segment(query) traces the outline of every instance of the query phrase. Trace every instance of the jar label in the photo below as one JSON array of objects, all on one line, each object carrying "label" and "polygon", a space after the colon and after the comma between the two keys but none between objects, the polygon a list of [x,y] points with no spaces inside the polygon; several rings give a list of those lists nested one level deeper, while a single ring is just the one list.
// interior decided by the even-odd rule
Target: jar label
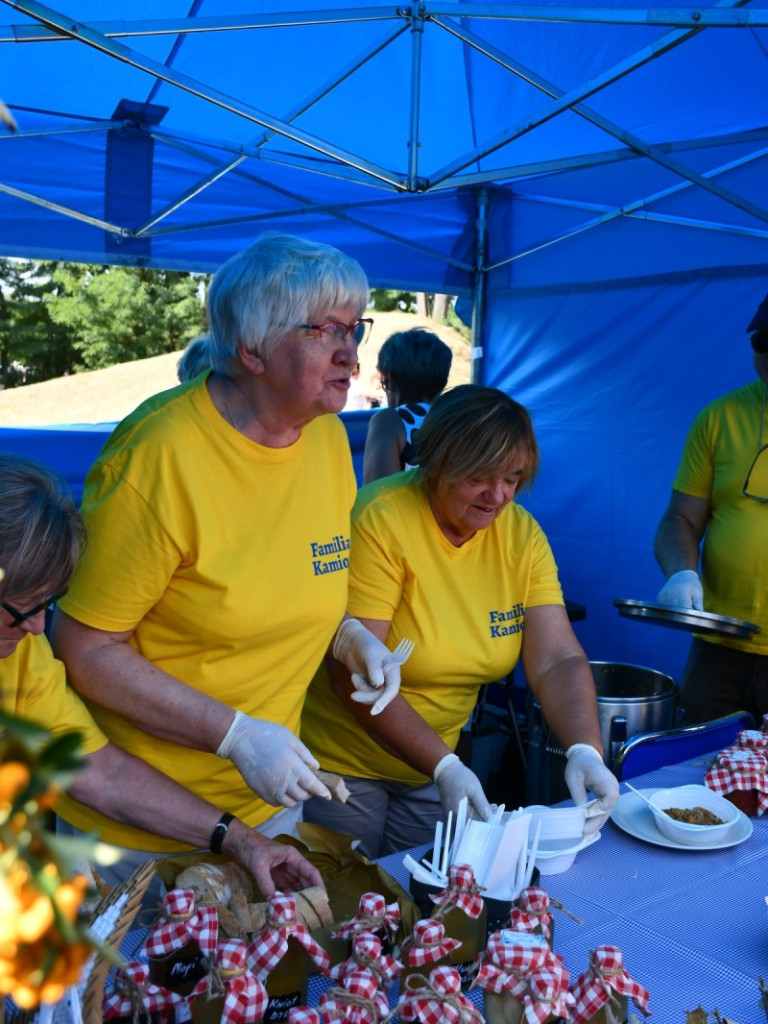
[{"label": "jar label", "polygon": [[301,993],[298,989],[297,991],[270,997],[263,1020],[264,1024],[270,1024],[270,1022],[282,1021],[287,1019],[290,1008],[299,1006],[303,1004],[304,1000]]},{"label": "jar label", "polygon": [[173,951],[165,957],[148,957],[150,981],[159,986],[181,995],[188,995],[194,988],[199,980],[208,973],[208,961],[196,943],[188,942],[181,948]]},{"label": "jar label", "polygon": [[476,975],[478,967],[478,960],[471,960],[451,964],[459,974],[461,981],[461,987],[463,991],[469,989]]}]

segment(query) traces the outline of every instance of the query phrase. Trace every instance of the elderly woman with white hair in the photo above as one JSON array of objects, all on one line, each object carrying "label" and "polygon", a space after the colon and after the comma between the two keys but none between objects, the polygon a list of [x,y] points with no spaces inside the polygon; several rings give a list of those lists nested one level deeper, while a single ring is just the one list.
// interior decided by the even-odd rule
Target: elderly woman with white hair
[{"label": "elderly woman with white hair", "polygon": [[[335,633],[335,653],[356,677],[380,687],[362,699],[387,700],[399,686],[399,671],[384,644],[346,614],[350,512],[356,488],[348,440],[338,414],[345,402],[360,345],[372,322],[363,317],[369,288],[360,264],[331,247],[285,234],[268,233],[219,268],[208,293],[212,372],[147,400],[118,425],[87,477],[82,508],[89,545],[54,621],[53,645],[101,728],[111,739],[201,796],[227,808],[218,831],[222,832],[231,813],[268,836],[292,831],[309,796],[331,797],[315,773],[317,762],[298,737],[300,715],[309,684]],[[170,853],[180,847],[67,806],[64,815],[80,829],[98,828],[107,840],[127,849]]]}]

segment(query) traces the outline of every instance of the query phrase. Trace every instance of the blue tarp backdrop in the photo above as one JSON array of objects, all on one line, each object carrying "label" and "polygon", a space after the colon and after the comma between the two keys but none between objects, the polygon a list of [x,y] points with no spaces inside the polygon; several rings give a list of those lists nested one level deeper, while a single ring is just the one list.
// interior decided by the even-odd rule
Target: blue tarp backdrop
[{"label": "blue tarp backdrop", "polygon": [[[670,6],[522,4],[447,2],[341,8],[326,0],[310,0],[294,12],[286,4],[237,0],[70,0],[64,12],[30,0],[0,0],[0,94],[18,122],[18,132],[0,131],[0,254],[211,271],[265,228],[286,230],[331,242],[360,259],[373,285],[457,294],[475,327],[476,379],[503,388],[532,408],[541,444],[543,469],[527,502],[551,537],[568,597],[587,606],[587,619],[576,626],[591,659],[634,662],[679,675],[688,635],[620,619],[612,604],[614,596],[653,600],[662,582],[650,549],[686,431],[700,404],[754,376],[745,327],[768,287],[768,9],[738,0]],[[52,461],[73,456],[81,438],[40,433],[37,454]]]}]

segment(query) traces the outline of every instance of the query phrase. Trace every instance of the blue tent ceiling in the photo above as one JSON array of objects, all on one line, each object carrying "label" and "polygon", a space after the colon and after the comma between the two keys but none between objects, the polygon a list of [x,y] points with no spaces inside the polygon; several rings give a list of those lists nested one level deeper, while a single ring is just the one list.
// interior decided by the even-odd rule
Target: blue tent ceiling
[{"label": "blue tent ceiling", "polygon": [[[18,119],[19,132],[0,136],[0,243],[4,253],[212,269],[261,230],[272,227],[335,238],[362,259],[373,280],[470,295],[480,266],[491,288],[633,275],[656,271],[764,263],[768,235],[767,12],[735,0],[708,7],[649,8],[461,3],[381,5],[343,10],[318,0],[295,13],[278,3],[75,0],[62,12],[38,3],[2,1],[13,21],[0,26],[0,94]],[[489,237],[478,255],[476,219],[483,196],[489,200]]]},{"label": "blue tent ceiling", "polygon": [[753,377],[744,329],[768,285],[768,7],[737,0],[674,6],[520,4],[453,2],[336,7],[327,0],[309,0],[296,12],[276,0],[70,0],[63,12],[35,2],[0,2],[0,95],[18,121],[17,133],[0,129],[0,255],[211,270],[265,229],[280,229],[332,242],[360,259],[374,285],[454,293],[476,314],[480,380],[507,390],[532,408],[542,451],[542,469],[529,503],[553,542],[567,596],[589,608],[579,633],[591,658],[648,664],[677,675],[688,642],[685,635],[620,619],[611,605],[614,597],[653,599],[662,581],[650,550],[686,430],[702,402]]}]

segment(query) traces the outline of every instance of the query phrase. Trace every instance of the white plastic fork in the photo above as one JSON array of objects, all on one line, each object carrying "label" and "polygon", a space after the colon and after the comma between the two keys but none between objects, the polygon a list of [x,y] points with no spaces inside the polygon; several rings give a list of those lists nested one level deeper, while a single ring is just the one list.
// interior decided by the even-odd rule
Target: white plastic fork
[{"label": "white plastic fork", "polygon": [[403,638],[392,652],[390,652],[390,657],[395,664],[402,665],[408,660],[415,646],[415,641],[405,638]]}]

